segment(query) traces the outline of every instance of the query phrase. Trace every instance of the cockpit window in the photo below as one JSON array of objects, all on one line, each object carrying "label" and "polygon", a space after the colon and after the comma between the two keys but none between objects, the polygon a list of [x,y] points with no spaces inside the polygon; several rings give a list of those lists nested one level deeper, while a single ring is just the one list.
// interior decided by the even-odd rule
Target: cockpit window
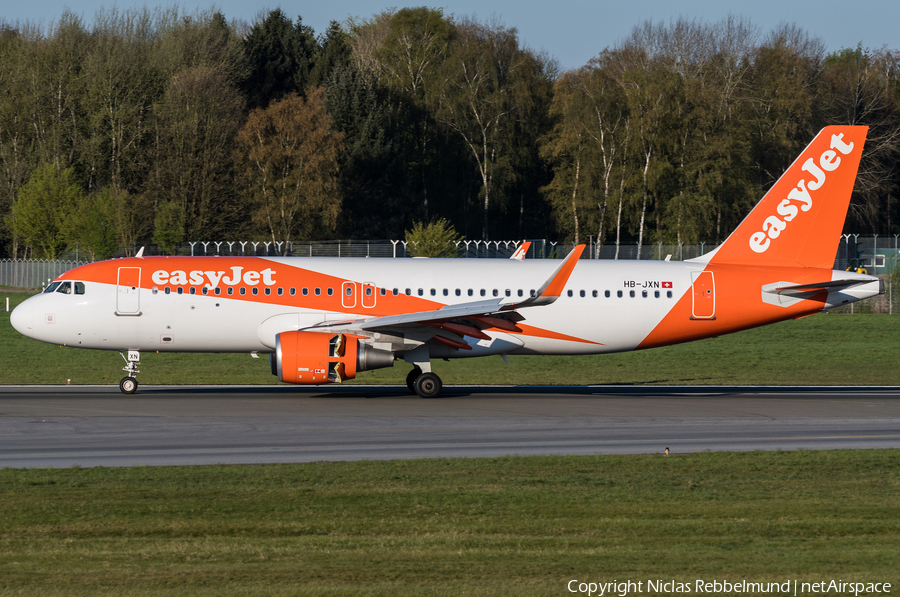
[{"label": "cockpit window", "polygon": [[80,282],[73,282],[66,281],[62,282],[54,282],[44,291],[45,293],[56,292],[64,294],[72,294],[83,295],[85,291],[84,283]]}]

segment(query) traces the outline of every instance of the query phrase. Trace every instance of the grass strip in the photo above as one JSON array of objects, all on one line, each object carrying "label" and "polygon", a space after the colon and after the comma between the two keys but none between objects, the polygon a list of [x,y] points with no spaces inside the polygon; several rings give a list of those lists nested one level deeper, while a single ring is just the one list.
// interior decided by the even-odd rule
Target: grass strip
[{"label": "grass strip", "polygon": [[[900,385],[900,362],[896,356],[900,336],[900,317],[868,314],[858,315],[823,314],[705,340],[662,348],[618,354],[583,356],[510,356],[507,366],[499,356],[448,361],[433,360],[433,369],[448,384],[581,385],[592,384],[841,385]],[[0,325],[0,384],[116,384],[122,376],[123,359],[115,352],[84,350],[49,345],[19,335],[9,324],[9,313],[1,312]],[[253,360],[248,354],[144,353],[139,378],[141,384],[279,384],[271,372],[267,354]],[[410,367],[401,361],[392,368],[365,372],[349,383],[403,384]],[[22,294],[0,294],[0,305],[8,295],[14,305],[28,297]]]},{"label": "grass strip", "polygon": [[563,595],[570,579],[593,581],[666,579],[693,583],[696,579],[765,582],[828,580],[900,583],[900,460],[895,450],[843,450],[640,456],[583,456],[297,464],[291,465],[44,470],[0,469],[0,593],[22,595],[533,595]]}]

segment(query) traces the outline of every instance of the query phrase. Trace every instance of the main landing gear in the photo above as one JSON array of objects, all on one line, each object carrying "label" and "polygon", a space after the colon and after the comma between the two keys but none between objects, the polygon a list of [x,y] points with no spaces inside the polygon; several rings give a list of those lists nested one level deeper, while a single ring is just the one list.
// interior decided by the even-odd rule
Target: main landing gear
[{"label": "main landing gear", "polygon": [[407,376],[406,380],[407,386],[411,392],[418,394],[422,398],[436,398],[441,394],[442,388],[442,381],[434,372],[423,372],[419,366],[415,366]]},{"label": "main landing gear", "polygon": [[137,391],[138,383],[135,376],[140,371],[136,368],[140,361],[140,352],[129,350],[127,358],[123,352],[119,352],[127,364],[123,369],[128,375],[120,380],[119,387],[121,392],[127,394],[133,394]]}]

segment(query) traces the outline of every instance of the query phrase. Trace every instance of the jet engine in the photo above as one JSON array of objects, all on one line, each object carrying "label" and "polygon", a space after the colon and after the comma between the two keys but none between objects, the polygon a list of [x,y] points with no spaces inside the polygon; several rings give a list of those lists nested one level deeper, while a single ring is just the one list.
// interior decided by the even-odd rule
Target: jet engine
[{"label": "jet engine", "polygon": [[392,352],[373,348],[360,342],[359,337],[345,334],[299,331],[286,331],[276,335],[276,349],[271,358],[272,372],[281,381],[294,384],[313,385],[337,382],[354,378],[357,372],[393,366],[394,357]]}]

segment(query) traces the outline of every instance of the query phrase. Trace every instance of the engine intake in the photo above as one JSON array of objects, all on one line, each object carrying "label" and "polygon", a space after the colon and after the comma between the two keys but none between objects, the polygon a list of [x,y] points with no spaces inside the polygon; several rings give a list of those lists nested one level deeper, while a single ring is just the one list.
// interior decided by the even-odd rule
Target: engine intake
[{"label": "engine intake", "polygon": [[313,385],[337,382],[355,378],[357,372],[393,366],[394,357],[392,352],[373,348],[360,342],[358,336],[343,334],[300,331],[286,331],[276,335],[276,351],[271,357],[272,371],[282,382],[305,385]]}]

